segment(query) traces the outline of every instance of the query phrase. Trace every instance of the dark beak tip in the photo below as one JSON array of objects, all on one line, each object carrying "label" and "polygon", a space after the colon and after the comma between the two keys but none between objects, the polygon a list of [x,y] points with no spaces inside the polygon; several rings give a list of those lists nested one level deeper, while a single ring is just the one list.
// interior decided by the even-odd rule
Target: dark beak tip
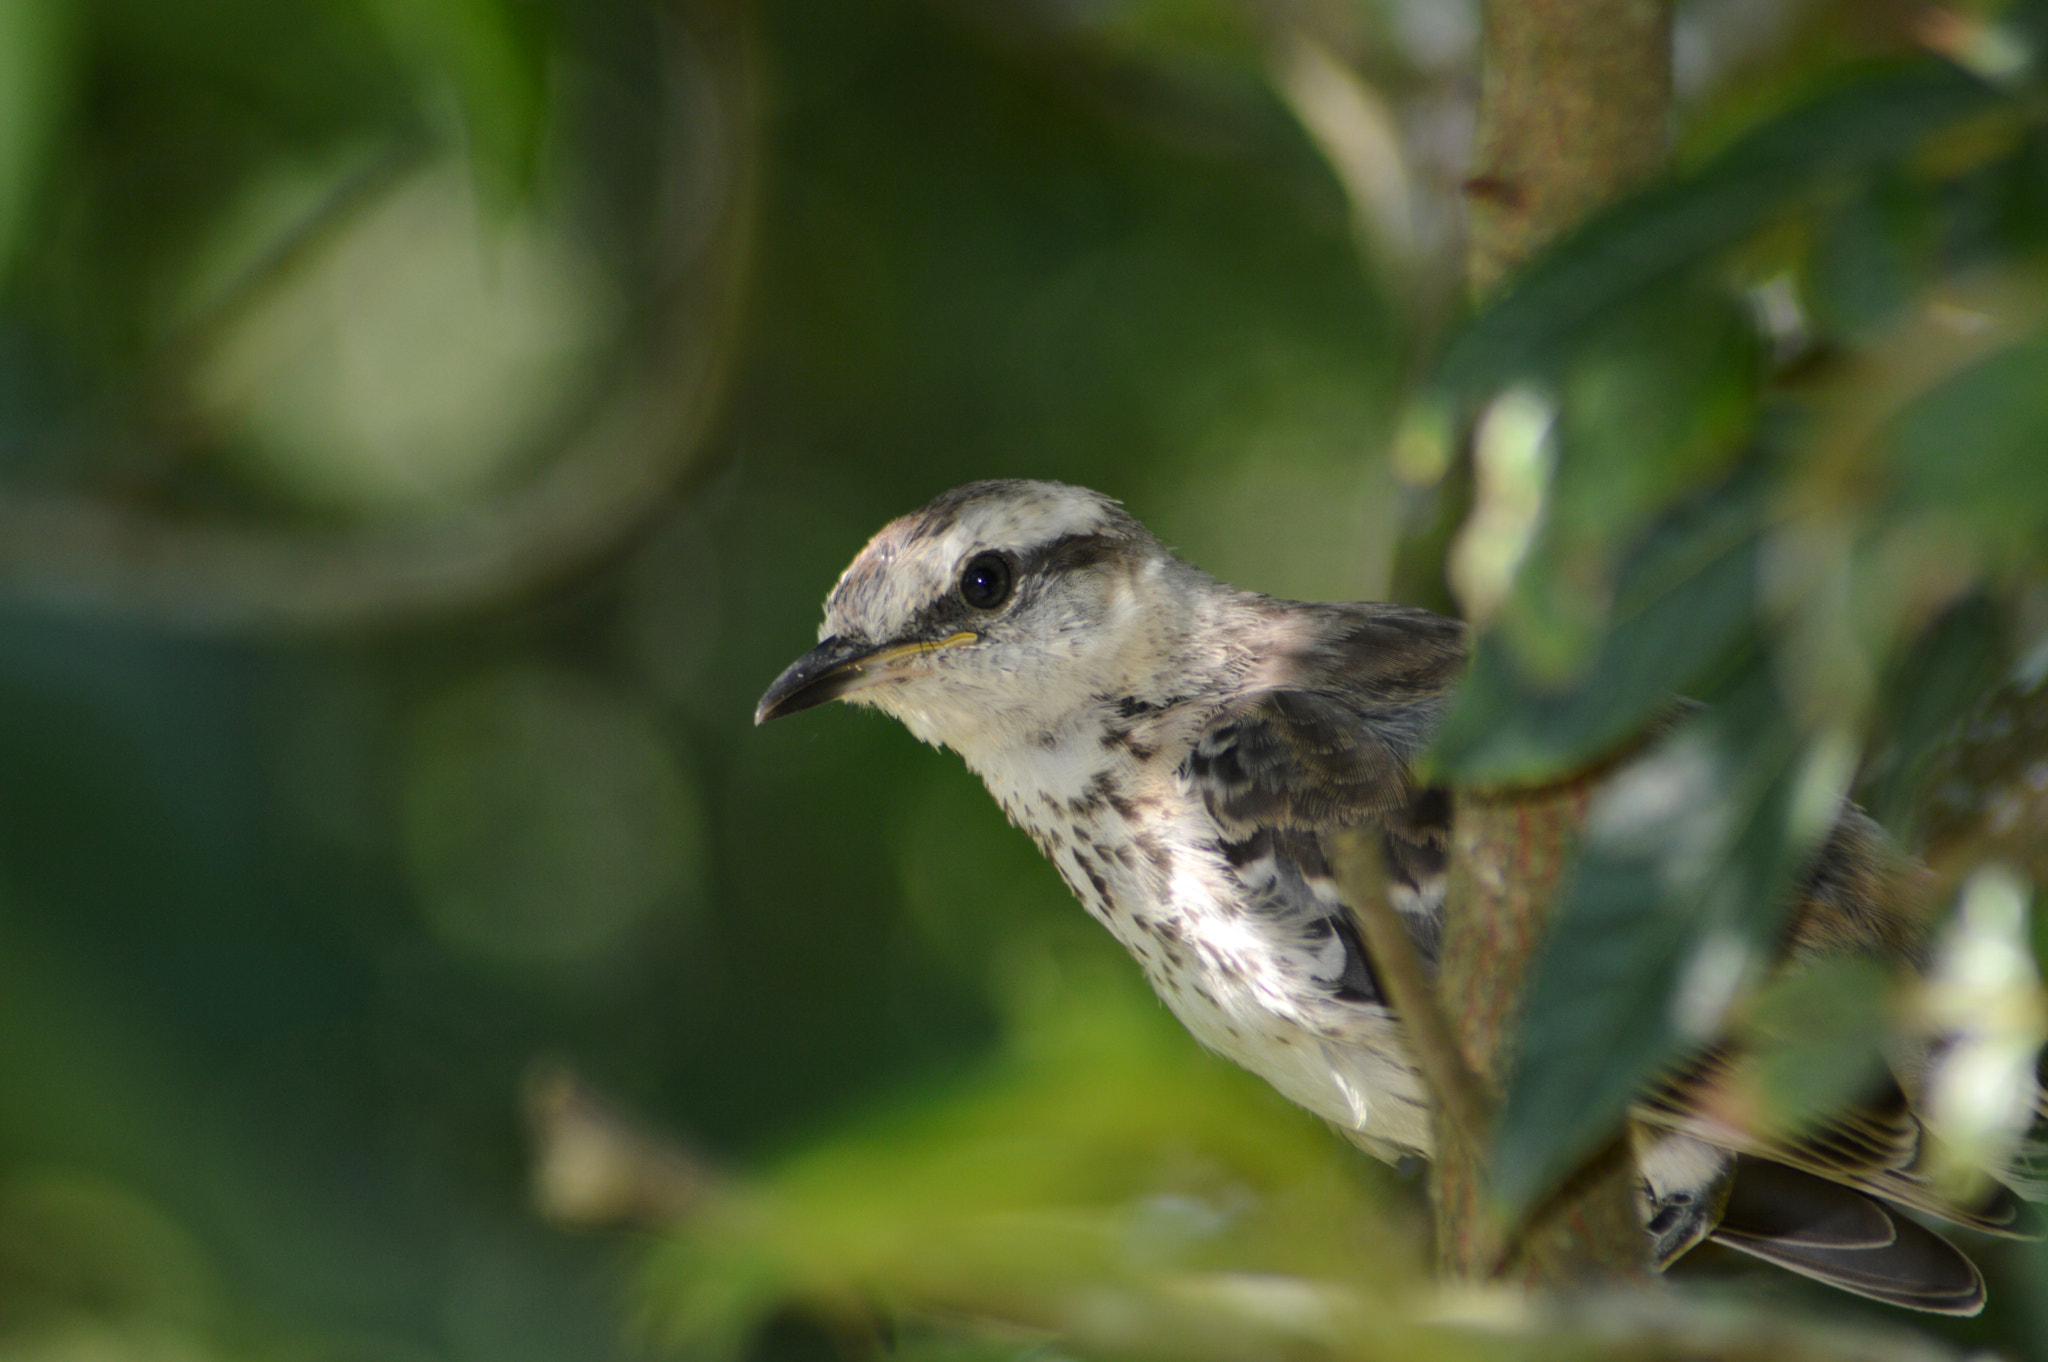
[{"label": "dark beak tip", "polygon": [[833,685],[830,677],[787,692],[772,691],[757,705],[754,715],[754,725],[758,727],[770,721],[813,708],[838,698],[840,687]]},{"label": "dark beak tip", "polygon": [[769,722],[812,707],[819,702],[809,698],[803,687],[793,690],[778,686],[764,695],[756,707],[753,716],[754,726],[759,727]]},{"label": "dark beak tip", "polygon": [[803,706],[792,706],[788,703],[802,691],[790,689],[779,681],[758,702],[753,715],[754,726],[758,727],[793,712]]},{"label": "dark beak tip", "polygon": [[756,726],[838,699],[851,683],[855,663],[873,649],[868,645],[834,637],[825,640],[791,665],[772,683],[757,705],[753,718]]}]

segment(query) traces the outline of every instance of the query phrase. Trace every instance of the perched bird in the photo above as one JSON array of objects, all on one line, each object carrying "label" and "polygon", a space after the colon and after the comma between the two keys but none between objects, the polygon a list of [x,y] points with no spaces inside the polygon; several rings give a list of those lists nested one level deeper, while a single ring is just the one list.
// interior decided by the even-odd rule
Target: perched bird
[{"label": "perched bird", "polygon": [[[876,707],[964,759],[1088,909],[1133,955],[1161,999],[1203,1044],[1247,1068],[1381,1158],[1431,1151],[1430,1101],[1330,867],[1329,834],[1352,824],[1378,831],[1388,893],[1426,963],[1434,960],[1441,931],[1450,800],[1410,779],[1411,762],[1430,740],[1464,665],[1464,626],[1427,610],[1382,603],[1298,603],[1233,589],[1178,558],[1110,498],[1072,485],[1010,479],[967,484],[883,528],[830,591],[819,644],[774,681],[757,708],[757,724],[840,698]],[[2012,1232],[2020,1208],[2008,1193],[1967,1209],[1945,1203],[1916,1171],[1922,1129],[1899,1086],[1801,1141],[1731,1148],[1720,1128],[1693,1121],[1686,1103],[1714,1074],[1712,1052],[1642,1101],[1634,1133],[1645,1222],[1660,1267],[1708,1237],[1855,1293],[1918,1309],[1965,1315],[1981,1309],[1984,1285],[1974,1265],[1947,1241],[1886,1204],[1901,1204],[1994,1232]],[[1793,940],[1804,948],[1897,948],[1905,933],[1883,910],[1881,832],[1850,808],[1806,875]]]}]

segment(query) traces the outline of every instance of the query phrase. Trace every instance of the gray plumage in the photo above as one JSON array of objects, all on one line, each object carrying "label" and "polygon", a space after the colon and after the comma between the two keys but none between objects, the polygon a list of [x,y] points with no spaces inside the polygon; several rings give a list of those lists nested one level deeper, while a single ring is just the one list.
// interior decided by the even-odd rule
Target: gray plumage
[{"label": "gray plumage", "polygon": [[[1164,1002],[1202,1043],[1243,1065],[1380,1157],[1431,1152],[1427,1098],[1329,868],[1327,833],[1361,823],[1379,829],[1388,893],[1429,962],[1440,935],[1450,801],[1410,780],[1410,764],[1434,732],[1464,662],[1464,627],[1432,612],[1392,604],[1296,604],[1230,588],[1176,557],[1108,497],[1055,482],[999,481],[964,485],[882,529],[830,592],[819,645],[787,670],[761,700],[757,723],[838,698],[872,705],[898,718],[920,739],[956,750],[1048,857],[1081,903],[1129,949]],[[1944,1205],[1915,1175],[1920,1126],[1897,1089],[1798,1146],[1743,1146],[1695,1120],[1687,1102],[1712,1077],[1714,1056],[1644,1099],[1635,1134],[1647,1225],[1662,1264],[1709,1237],[1846,1289],[1914,1308],[1971,1314],[1984,1298],[1977,1270],[1942,1238],[1889,1210],[1876,1196],[2000,1232],[2017,1222],[2010,1197],[1970,1210]],[[1793,937],[1798,950],[1899,948],[1904,934],[1883,908],[1875,828],[1851,813],[1817,862]]]}]

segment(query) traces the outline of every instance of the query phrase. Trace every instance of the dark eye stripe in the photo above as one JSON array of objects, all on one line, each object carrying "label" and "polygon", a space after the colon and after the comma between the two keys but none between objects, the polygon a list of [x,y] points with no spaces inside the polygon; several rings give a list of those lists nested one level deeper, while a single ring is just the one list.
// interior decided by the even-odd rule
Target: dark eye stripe
[{"label": "dark eye stripe", "polygon": [[1026,555],[1020,575],[1069,572],[1085,569],[1113,557],[1124,543],[1114,536],[1098,533],[1063,535],[1037,548]]}]

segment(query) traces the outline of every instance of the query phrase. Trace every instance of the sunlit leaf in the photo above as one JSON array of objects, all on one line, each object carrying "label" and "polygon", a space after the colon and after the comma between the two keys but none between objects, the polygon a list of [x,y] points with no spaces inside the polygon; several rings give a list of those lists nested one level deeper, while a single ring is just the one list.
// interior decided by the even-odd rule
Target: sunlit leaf
[{"label": "sunlit leaf", "polygon": [[[1311,1303],[1278,1301],[1287,1291],[1314,1296],[1317,1282],[1342,1282],[1374,1296],[1421,1267],[1421,1255],[1397,1233],[1366,1231],[1382,1220],[1354,1152],[1249,1078],[1202,1053],[1120,972],[1096,976],[1092,969],[1062,972],[1059,991],[1026,1017],[1009,1053],[957,1089],[893,1108],[814,1143],[672,1232],[646,1276],[649,1313],[661,1335],[704,1356],[731,1352],[777,1306],[795,1306],[826,1320],[856,1320],[872,1308],[967,1316],[1088,1337],[1106,1322],[1088,1317],[1088,1302],[1112,1303],[1154,1344],[1199,1319],[1218,1332],[1204,1343],[1191,1338],[1180,1355],[1225,1356],[1269,1330],[1273,1339],[1325,1328]],[[1206,1274],[1224,1272],[1286,1274],[1262,1324],[1226,1293],[1193,1286]]]},{"label": "sunlit leaf", "polygon": [[1990,860],[1977,868],[1962,887],[1955,915],[1938,938],[1927,973],[1914,997],[1914,1011],[1928,1033],[1944,1039],[1943,1061],[1928,1083],[1926,1098],[1929,1123],[1943,1141],[1929,1160],[1929,1176],[1967,1196],[1983,1186],[1985,1168],[2004,1168],[2022,1148],[2038,1118],[2036,1072],[2044,1041],[2048,1041],[2048,1000],[2029,938],[2035,886],[2012,865]]}]

